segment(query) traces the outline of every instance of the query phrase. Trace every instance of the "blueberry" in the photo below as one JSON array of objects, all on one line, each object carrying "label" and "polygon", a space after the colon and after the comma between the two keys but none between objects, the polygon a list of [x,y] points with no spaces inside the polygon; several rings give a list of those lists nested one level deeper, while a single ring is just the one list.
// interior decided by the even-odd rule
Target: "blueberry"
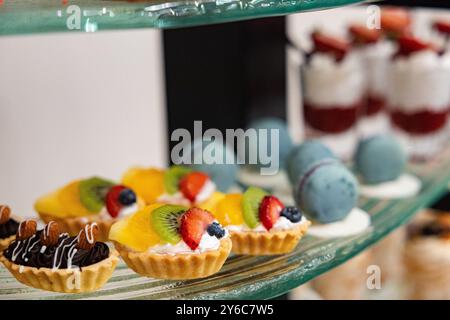
[{"label": "blueberry", "polygon": [[137,199],[136,195],[133,190],[129,189],[123,189],[119,194],[118,200],[120,204],[125,205],[123,206],[128,206],[133,204],[136,203]]},{"label": "blueberry", "polygon": [[214,236],[219,239],[222,238],[225,234],[225,230],[216,222],[214,222],[207,227],[207,231],[210,236]]},{"label": "blueberry", "polygon": [[302,214],[298,208],[294,207],[285,207],[281,212],[281,214],[280,215],[285,217],[286,218],[290,221],[294,223],[296,223],[300,221],[302,217]]}]

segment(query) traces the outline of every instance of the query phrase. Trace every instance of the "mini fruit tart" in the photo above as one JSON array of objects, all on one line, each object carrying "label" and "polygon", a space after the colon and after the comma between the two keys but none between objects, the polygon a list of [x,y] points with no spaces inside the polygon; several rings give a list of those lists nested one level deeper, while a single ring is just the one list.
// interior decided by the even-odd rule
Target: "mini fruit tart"
[{"label": "mini fruit tart", "polygon": [[116,248],[127,265],[137,273],[148,277],[179,280],[201,278],[209,276],[219,271],[230,253],[232,243],[227,232],[214,218],[212,214],[205,210],[194,207],[189,209],[180,205],[158,204],[153,204],[114,224],[111,228],[109,237],[114,243]]},{"label": "mini fruit tart", "polygon": [[20,223],[11,217],[11,208],[5,205],[0,205],[0,252],[8,247],[8,246],[14,239]]},{"label": "mini fruit tart", "polygon": [[296,246],[301,238],[306,232],[310,223],[303,215],[299,209],[295,207],[285,207],[279,199],[272,195],[267,194],[264,190],[254,187],[250,187],[243,195],[239,194],[229,194],[219,201],[215,210],[216,217],[225,227],[229,231],[232,242],[232,252],[237,254],[256,255],[274,255],[287,253],[293,250]]},{"label": "mini fruit tart", "polygon": [[0,256],[0,260],[18,281],[26,285],[40,289],[57,292],[70,293],[90,292],[99,289],[109,280],[119,259],[117,251],[109,249],[108,245],[97,241],[99,230],[97,223],[87,224],[76,237],[71,237],[66,233],[60,233],[58,222],[50,221],[44,229],[37,231],[37,223],[33,220],[24,220],[19,226],[16,238]]},{"label": "mini fruit tart", "polygon": [[137,211],[139,208],[144,206],[144,201],[138,198],[133,190],[122,185],[118,185],[113,182],[97,177],[93,177],[86,179],[73,181],[62,188],[50,194],[39,198],[35,204],[35,209],[45,223],[52,221],[58,222],[62,232],[66,232],[73,236],[77,234],[87,223],[96,222],[100,230],[99,237],[99,241],[106,241],[111,224],[119,219]]},{"label": "mini fruit tart", "polygon": [[137,167],[129,169],[123,176],[122,183],[131,188],[148,204],[160,203],[182,205],[187,207],[194,206],[202,207],[207,209],[211,207],[211,202],[215,203],[216,199],[224,195],[216,190],[216,186],[207,174],[188,167],[175,165],[165,170],[153,168],[145,168]]}]

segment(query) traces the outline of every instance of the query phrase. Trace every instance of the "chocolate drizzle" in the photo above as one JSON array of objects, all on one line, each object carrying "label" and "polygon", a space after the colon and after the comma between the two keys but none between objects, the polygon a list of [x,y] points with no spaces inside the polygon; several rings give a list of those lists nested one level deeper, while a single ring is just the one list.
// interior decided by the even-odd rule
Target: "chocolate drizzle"
[{"label": "chocolate drizzle", "polygon": [[77,247],[78,237],[71,237],[67,234],[61,234],[55,246],[45,246],[41,241],[41,237],[42,229],[30,237],[24,240],[17,240],[11,243],[9,247],[4,252],[4,256],[12,262],[19,265],[40,268],[62,269],[73,268],[82,268],[97,263],[109,257],[109,247],[104,243],[100,242],[96,242],[94,246],[89,250],[83,249]]},{"label": "chocolate drizzle", "polygon": [[0,224],[0,239],[5,239],[16,234],[17,230],[18,230],[19,224],[18,222],[12,219],[9,219],[6,223],[2,224]]}]

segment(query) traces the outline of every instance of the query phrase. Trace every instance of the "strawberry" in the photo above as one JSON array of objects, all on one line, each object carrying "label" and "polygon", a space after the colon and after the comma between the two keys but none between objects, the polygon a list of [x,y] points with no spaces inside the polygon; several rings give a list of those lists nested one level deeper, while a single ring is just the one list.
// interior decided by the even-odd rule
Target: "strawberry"
[{"label": "strawberry", "polygon": [[433,23],[433,29],[439,32],[448,36],[450,36],[450,21],[448,21],[438,20]]},{"label": "strawberry", "polygon": [[106,195],[106,207],[108,212],[111,216],[111,217],[115,218],[118,216],[123,205],[119,202],[119,196],[122,191],[126,189],[126,187],[121,185],[116,185],[111,188]]},{"label": "strawberry", "polygon": [[179,185],[180,190],[183,195],[192,202],[195,202],[196,197],[200,192],[203,187],[209,179],[208,175],[204,173],[200,172],[192,172],[187,174],[180,180]]},{"label": "strawberry", "polygon": [[330,53],[335,57],[337,61],[342,60],[350,49],[350,44],[343,39],[338,38],[329,36],[317,31],[312,33],[312,39],[314,46],[314,52]]},{"label": "strawberry", "polygon": [[183,241],[194,251],[199,245],[202,237],[205,231],[208,227],[214,220],[212,214],[205,210],[194,207],[185,212],[181,218],[180,231]]},{"label": "strawberry", "polygon": [[391,8],[387,9],[384,9],[381,14],[381,26],[386,32],[396,34],[405,34],[408,30],[411,23],[411,17],[407,11],[399,8]]},{"label": "strawberry", "polygon": [[398,38],[398,40],[399,48],[397,53],[396,56],[408,56],[413,53],[416,52],[429,49],[433,49],[433,47],[429,44],[424,42],[419,39],[412,36],[407,36],[405,35]]},{"label": "strawberry", "polygon": [[363,25],[352,25],[349,27],[349,31],[353,38],[353,42],[357,44],[369,44],[378,42],[381,36],[381,32],[379,30],[375,29],[370,29]]},{"label": "strawberry", "polygon": [[279,199],[274,196],[265,196],[262,201],[259,208],[259,218],[262,223],[267,230],[270,230],[276,222],[280,216],[281,211],[284,209],[284,206]]}]

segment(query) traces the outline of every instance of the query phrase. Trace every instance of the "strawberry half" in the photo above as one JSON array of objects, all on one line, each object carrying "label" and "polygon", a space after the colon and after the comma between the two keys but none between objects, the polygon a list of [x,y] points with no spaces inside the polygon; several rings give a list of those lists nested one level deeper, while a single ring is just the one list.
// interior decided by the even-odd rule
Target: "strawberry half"
[{"label": "strawberry half", "polygon": [[192,172],[187,174],[180,180],[179,185],[180,190],[183,195],[192,202],[195,202],[196,197],[200,192],[203,187],[209,179],[209,176],[204,173],[200,172]]},{"label": "strawberry half", "polygon": [[108,192],[105,199],[106,205],[107,210],[111,217],[115,218],[119,215],[120,211],[123,206],[119,201],[119,196],[122,191],[126,189],[126,187],[121,185],[116,185],[118,186],[113,186]]},{"label": "strawberry half", "polygon": [[433,29],[439,32],[448,36],[450,36],[450,21],[444,21],[440,20],[433,23]]},{"label": "strawberry half", "polygon": [[408,32],[409,27],[411,23],[411,18],[409,14],[406,10],[399,8],[390,8],[382,10],[381,17],[381,25],[382,29],[389,33],[404,34]]},{"label": "strawberry half", "polygon": [[358,44],[369,44],[378,42],[381,36],[381,32],[379,30],[375,29],[370,29],[363,25],[352,25],[349,27],[349,31],[353,38],[353,43]]},{"label": "strawberry half", "polygon": [[396,56],[408,56],[413,53],[416,52],[423,51],[421,50],[433,49],[433,47],[429,44],[424,42],[419,39],[412,36],[402,36],[398,38],[398,40],[399,48],[397,53]]},{"label": "strawberry half", "polygon": [[343,39],[338,38],[329,36],[317,31],[312,33],[312,39],[314,46],[313,52],[329,53],[333,55],[337,61],[342,60],[350,49],[350,44]]},{"label": "strawberry half", "polygon": [[280,216],[281,211],[284,209],[284,206],[280,200],[274,196],[265,196],[262,201],[259,208],[259,218],[264,227],[268,230],[270,230],[276,222]]},{"label": "strawberry half", "polygon": [[202,237],[205,231],[210,224],[214,221],[214,217],[207,211],[195,207],[188,210],[181,218],[180,231],[183,241],[194,251],[199,245]]}]

